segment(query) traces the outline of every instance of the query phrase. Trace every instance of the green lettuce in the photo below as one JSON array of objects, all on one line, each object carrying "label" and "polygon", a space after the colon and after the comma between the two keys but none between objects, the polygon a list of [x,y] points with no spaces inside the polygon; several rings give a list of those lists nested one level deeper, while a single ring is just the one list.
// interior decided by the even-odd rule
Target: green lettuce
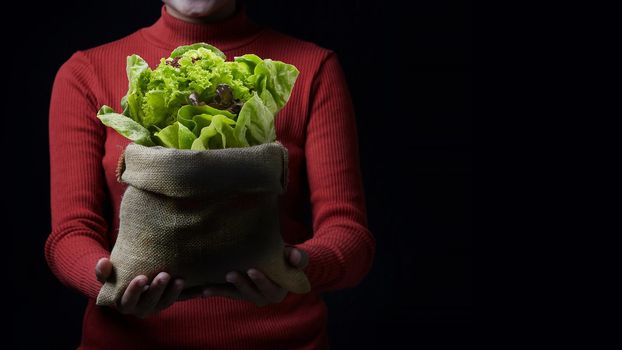
[{"label": "green lettuce", "polygon": [[132,55],[127,58],[128,91],[121,101],[122,114],[107,106],[102,106],[97,116],[101,121],[135,143],[147,146],[158,145],[171,148],[201,150],[235,147],[247,147],[276,140],[275,117],[288,101],[299,72],[293,65],[269,59],[263,59],[253,54],[247,54],[228,61],[220,50],[206,43],[197,43],[176,48],[168,58],[163,58],[153,71],[139,55]]}]

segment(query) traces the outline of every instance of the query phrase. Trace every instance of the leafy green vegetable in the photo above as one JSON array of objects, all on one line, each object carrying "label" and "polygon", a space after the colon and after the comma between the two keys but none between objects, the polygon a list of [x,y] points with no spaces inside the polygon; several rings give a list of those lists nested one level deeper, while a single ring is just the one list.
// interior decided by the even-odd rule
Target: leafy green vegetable
[{"label": "leafy green vegetable", "polygon": [[209,126],[202,128],[199,136],[193,143],[191,149],[196,150],[202,150],[222,148],[233,147],[243,147],[247,145],[242,144],[234,134],[234,130],[227,120],[228,118],[222,115],[214,115]]},{"label": "leafy green vegetable", "polygon": [[265,103],[270,107],[274,114],[283,107],[289,98],[294,82],[297,77],[299,72],[294,66],[286,64],[282,62],[266,59],[256,65],[254,72],[257,80],[256,87]]},{"label": "leafy green vegetable", "polygon": [[274,115],[270,110],[255,93],[253,97],[246,102],[242,108],[237,120],[235,134],[238,139],[246,138],[247,142],[250,144],[260,144],[270,142],[276,138],[274,124]]},{"label": "leafy green vegetable", "polygon": [[174,58],[182,55],[186,52],[190,50],[195,50],[199,48],[204,48],[210,50],[220,57],[225,61],[226,57],[222,51],[211,45],[204,43],[196,43],[194,44],[185,46],[181,46],[177,48],[171,53],[170,57]]},{"label": "leafy green vegetable", "polygon": [[105,105],[99,111],[97,116],[105,125],[117,130],[120,134],[138,144],[146,146],[153,146],[154,144],[150,136],[151,133],[144,127],[135,121],[121,114],[116,113],[115,114],[111,108]]},{"label": "leafy green vegetable", "polygon": [[154,137],[159,141],[159,144],[165,147],[183,149],[190,149],[196,137],[188,128],[179,122],[174,122],[176,123],[170,125],[158,132],[154,133]]},{"label": "leafy green vegetable", "polygon": [[153,71],[139,55],[129,55],[127,62],[128,92],[121,100],[122,114],[115,113],[109,106],[103,106],[97,116],[105,124],[136,143],[148,146],[159,145],[172,148],[201,150],[231,147],[245,147],[274,141],[276,137],[274,118],[288,101],[299,72],[293,65],[262,58],[248,53],[229,62],[220,50],[206,43],[197,43],[176,48],[168,58],[163,58]]}]

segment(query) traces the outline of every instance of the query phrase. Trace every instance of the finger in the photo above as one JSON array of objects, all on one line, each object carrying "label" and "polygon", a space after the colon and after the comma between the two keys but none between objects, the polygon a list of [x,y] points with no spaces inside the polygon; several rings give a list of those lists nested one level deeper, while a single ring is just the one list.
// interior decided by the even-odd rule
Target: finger
[{"label": "finger", "polygon": [[250,278],[254,283],[262,296],[268,301],[272,303],[278,303],[282,301],[287,293],[285,290],[267,278],[263,273],[258,270],[254,269],[250,269],[246,272]]},{"label": "finger", "polygon": [[238,290],[243,297],[248,300],[253,302],[258,305],[262,305],[265,304],[265,300],[263,297],[253,285],[252,281],[246,276],[245,276],[235,271],[227,274],[226,277],[227,282],[232,283]]},{"label": "finger", "polygon": [[162,297],[156,307],[156,310],[162,310],[167,308],[173,304],[179,297],[184,287],[184,280],[177,278],[172,282],[168,284],[167,288],[164,292]]},{"label": "finger", "polygon": [[123,313],[129,313],[134,311],[137,303],[142,293],[147,289],[147,277],[143,275],[134,278],[130,283],[126,289],[121,299],[119,307],[119,311]]},{"label": "finger", "polygon": [[224,285],[220,286],[212,286],[204,289],[202,295],[204,298],[218,296],[241,300],[245,299],[238,289],[233,285]]},{"label": "finger", "polygon": [[103,283],[110,277],[112,270],[112,264],[108,258],[100,258],[96,264],[95,271],[96,276],[98,281],[102,283]]},{"label": "finger", "polygon": [[159,302],[170,280],[170,275],[165,272],[160,272],[152,281],[150,285],[148,290],[141,296],[136,306],[136,311],[137,315],[141,316],[145,316],[153,312],[155,308]]},{"label": "finger", "polygon": [[308,254],[302,250],[296,248],[292,248],[289,254],[289,261],[291,265],[298,268],[303,269],[307,266],[309,261]]}]

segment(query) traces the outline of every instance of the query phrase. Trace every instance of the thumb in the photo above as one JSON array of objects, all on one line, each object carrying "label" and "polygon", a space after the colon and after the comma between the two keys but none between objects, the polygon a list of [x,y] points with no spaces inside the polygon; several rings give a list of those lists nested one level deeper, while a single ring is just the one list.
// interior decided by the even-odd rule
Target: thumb
[{"label": "thumb", "polygon": [[112,265],[111,261],[107,258],[103,258],[99,259],[96,265],[95,269],[95,273],[98,281],[102,283],[103,283],[110,277],[112,270]]},{"label": "thumb", "polygon": [[302,250],[297,248],[292,247],[288,247],[287,246],[286,251],[288,254],[288,260],[291,265],[298,268],[303,269],[307,266],[309,261],[308,254]]}]

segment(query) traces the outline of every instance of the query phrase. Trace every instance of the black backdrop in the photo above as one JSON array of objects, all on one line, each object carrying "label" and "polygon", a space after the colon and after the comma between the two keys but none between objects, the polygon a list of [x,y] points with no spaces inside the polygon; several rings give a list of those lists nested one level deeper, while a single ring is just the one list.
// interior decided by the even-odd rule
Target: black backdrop
[{"label": "black backdrop", "polygon": [[[373,269],[359,287],[325,295],[329,308],[329,331],[335,348],[375,348],[400,344],[424,348],[466,344],[471,328],[471,33],[470,1],[430,1],[400,6],[391,2],[318,0],[312,1],[264,0],[248,2],[248,13],[255,21],[336,51],[345,70],[357,111],[361,159],[367,199],[370,227],[377,240],[377,253]],[[47,113],[51,87],[56,70],[74,51],[91,47],[119,38],[154,22],[159,16],[161,2],[108,0],[32,3],[25,7],[5,9],[5,16],[17,16],[24,25],[3,28],[9,50],[4,52],[4,74],[10,81],[10,100],[4,99],[3,149],[8,150],[10,168],[22,170],[17,177],[10,171],[3,171],[3,183],[8,184],[3,202],[11,207],[5,220],[12,240],[10,268],[14,295],[11,301],[14,348],[65,349],[75,348],[79,341],[84,298],[62,286],[49,271],[43,256],[43,245],[50,230]]]}]

